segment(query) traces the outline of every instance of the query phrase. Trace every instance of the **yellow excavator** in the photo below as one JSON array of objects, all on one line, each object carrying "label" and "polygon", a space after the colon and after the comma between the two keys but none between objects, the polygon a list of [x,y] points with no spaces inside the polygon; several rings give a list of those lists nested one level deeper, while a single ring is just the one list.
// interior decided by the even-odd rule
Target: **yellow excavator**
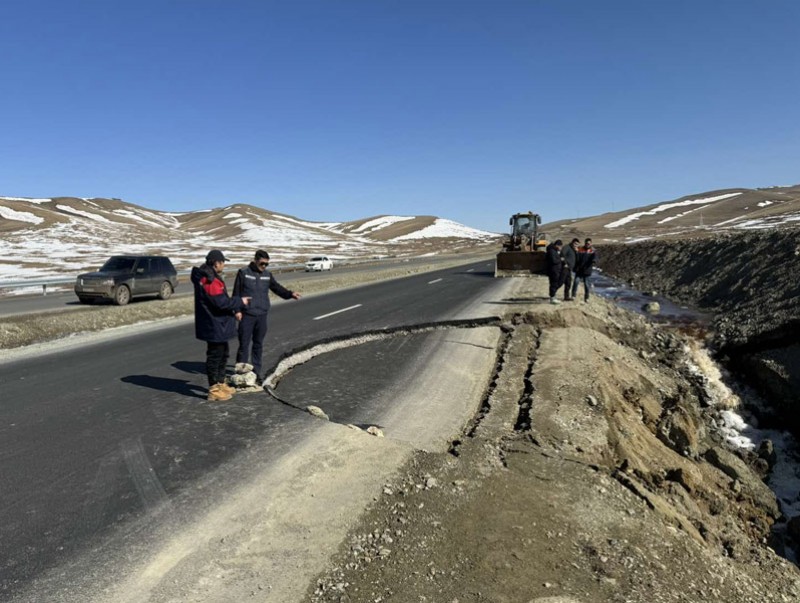
[{"label": "yellow excavator", "polygon": [[495,277],[521,276],[525,277],[533,275],[546,273],[545,250],[548,244],[546,234],[537,230],[542,221],[540,215],[531,212],[514,214],[509,221],[511,228],[510,236],[503,244],[503,251],[499,252],[496,258]]}]

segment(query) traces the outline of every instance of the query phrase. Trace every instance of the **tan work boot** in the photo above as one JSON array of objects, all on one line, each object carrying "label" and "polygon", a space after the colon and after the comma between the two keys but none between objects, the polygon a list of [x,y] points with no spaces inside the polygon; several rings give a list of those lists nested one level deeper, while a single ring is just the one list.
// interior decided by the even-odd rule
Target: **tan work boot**
[{"label": "tan work boot", "polygon": [[220,383],[222,384],[218,384],[220,388],[221,389],[227,393],[231,395],[235,394],[237,390],[233,386],[226,383]]},{"label": "tan work boot", "polygon": [[226,401],[231,399],[232,395],[225,390],[221,388],[221,384],[215,384],[209,388],[207,400],[217,402]]}]

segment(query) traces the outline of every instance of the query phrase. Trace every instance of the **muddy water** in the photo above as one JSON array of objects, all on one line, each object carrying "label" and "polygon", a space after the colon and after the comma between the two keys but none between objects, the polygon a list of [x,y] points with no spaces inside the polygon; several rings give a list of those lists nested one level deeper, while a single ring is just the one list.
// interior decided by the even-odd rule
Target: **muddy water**
[{"label": "muddy water", "polygon": [[[800,516],[800,441],[788,431],[777,429],[761,429],[757,418],[770,406],[760,395],[713,360],[704,345],[711,331],[713,315],[685,305],[679,305],[656,293],[643,293],[605,275],[599,274],[593,277],[594,293],[630,311],[644,316],[650,321],[679,331],[694,338],[699,348],[692,354],[692,369],[703,375],[708,382],[713,398],[719,398],[713,425],[731,447],[756,452],[763,441],[770,440],[773,444],[777,459],[767,480],[779,503],[784,519],[774,526],[775,546],[780,554],[797,564],[800,560],[800,543],[794,542],[787,535],[787,521]],[[723,407],[722,398],[738,398],[738,409],[732,410]],[[650,314],[643,307],[652,301],[659,302],[660,310],[659,314]]]},{"label": "muddy water", "polygon": [[[596,294],[607,299],[628,310],[646,316],[654,322],[663,325],[677,328],[682,331],[700,338],[704,337],[710,329],[713,316],[698,309],[677,304],[665,297],[653,292],[645,293],[635,290],[623,283],[603,274],[598,274],[592,277],[592,283]],[[644,305],[656,301],[660,307],[658,314],[651,314],[644,310]]]}]

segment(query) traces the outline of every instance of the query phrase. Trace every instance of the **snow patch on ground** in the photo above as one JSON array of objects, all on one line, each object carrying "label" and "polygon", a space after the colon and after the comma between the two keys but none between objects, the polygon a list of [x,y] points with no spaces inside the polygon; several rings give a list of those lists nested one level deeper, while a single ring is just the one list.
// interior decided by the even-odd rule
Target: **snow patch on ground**
[{"label": "snow patch on ground", "polygon": [[44,219],[28,212],[17,211],[0,205],[0,217],[8,220],[12,220],[31,223],[34,224],[38,224],[43,223]]},{"label": "snow patch on ground", "polygon": [[633,213],[620,219],[603,226],[610,229],[618,227],[648,215],[654,215],[674,208],[695,205],[703,205],[734,197],[743,194],[740,192],[711,197],[692,199],[671,203],[663,204],[658,206],[651,210]]},{"label": "snow patch on ground", "polygon": [[352,232],[362,232],[366,231],[371,232],[375,230],[381,229],[396,223],[414,219],[414,216],[383,216],[368,221],[362,224],[358,228],[354,228]]},{"label": "snow patch on ground", "polygon": [[475,239],[479,238],[492,239],[497,238],[499,234],[479,230],[463,225],[447,219],[437,218],[434,223],[418,231],[406,234],[392,239],[394,241],[401,241],[430,238],[468,238]]},{"label": "snow patch on ground", "polygon": [[112,224],[113,222],[102,216],[88,212],[76,209],[66,205],[59,204],[55,206],[58,209],[65,212],[83,217],[92,220]]}]

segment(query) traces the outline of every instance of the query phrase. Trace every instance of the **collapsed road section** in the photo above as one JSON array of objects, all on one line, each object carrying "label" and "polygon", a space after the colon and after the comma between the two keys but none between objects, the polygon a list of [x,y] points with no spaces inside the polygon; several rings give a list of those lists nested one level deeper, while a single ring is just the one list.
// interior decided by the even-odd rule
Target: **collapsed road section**
[{"label": "collapsed road section", "polygon": [[721,430],[720,412],[735,412],[736,397],[701,372],[709,359],[695,341],[652,325],[599,299],[589,304],[556,308],[535,305],[508,317],[499,355],[485,398],[471,425],[446,453],[417,452],[369,509],[333,558],[330,569],[312,584],[307,595],[314,602],[435,601],[529,601],[540,603],[723,601],[730,603],[797,600],[800,595],[800,574],[791,562],[777,554],[784,551],[771,532],[782,515],[774,495],[764,483],[759,455],[727,444],[730,435]]}]

